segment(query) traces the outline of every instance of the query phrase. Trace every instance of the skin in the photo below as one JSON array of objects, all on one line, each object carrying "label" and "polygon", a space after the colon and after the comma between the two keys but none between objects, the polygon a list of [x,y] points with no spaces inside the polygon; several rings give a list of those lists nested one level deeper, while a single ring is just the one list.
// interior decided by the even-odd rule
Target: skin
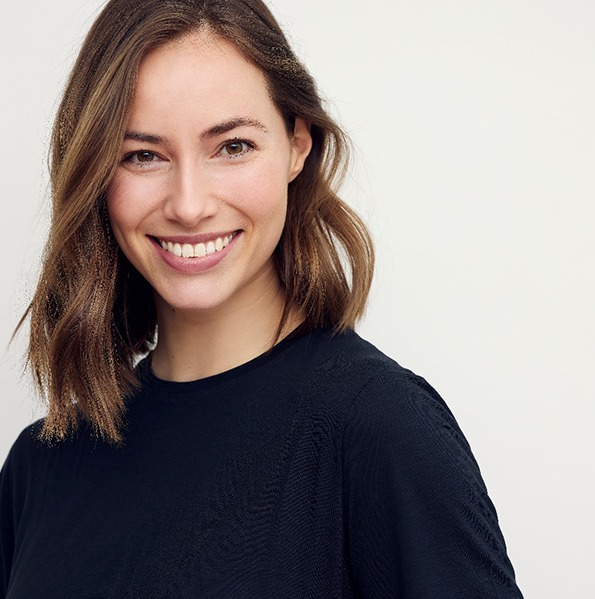
[{"label": "skin", "polygon": [[[285,299],[272,256],[282,232],[286,213],[288,184],[299,175],[313,143],[307,125],[298,118],[291,136],[271,99],[263,74],[244,59],[232,44],[207,32],[196,33],[148,53],[141,63],[119,166],[108,190],[107,201],[113,233],[124,254],[154,288],[158,323],[158,341],[151,363],[157,377],[175,381],[194,380],[223,372],[258,356],[271,347]],[[159,240],[199,242],[234,233],[234,239],[220,254],[199,258],[177,258],[162,249]],[[300,323],[299,312],[292,311],[284,335]]]}]

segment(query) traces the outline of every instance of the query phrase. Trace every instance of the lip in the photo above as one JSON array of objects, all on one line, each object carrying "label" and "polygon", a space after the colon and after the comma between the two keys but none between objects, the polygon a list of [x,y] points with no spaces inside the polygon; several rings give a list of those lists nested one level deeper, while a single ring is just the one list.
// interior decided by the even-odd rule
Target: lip
[{"label": "lip", "polygon": [[[157,253],[166,265],[178,272],[185,274],[199,274],[211,269],[220,263],[234,248],[238,239],[242,236],[242,230],[232,231],[232,232],[186,236],[164,237],[158,237],[149,236],[148,238],[153,245]],[[172,253],[162,248],[160,241],[165,241],[173,243],[188,243],[192,244],[201,243],[214,240],[218,237],[228,236],[233,234],[234,237],[225,248],[212,254],[197,258],[185,258],[181,256],[176,256]]]}]

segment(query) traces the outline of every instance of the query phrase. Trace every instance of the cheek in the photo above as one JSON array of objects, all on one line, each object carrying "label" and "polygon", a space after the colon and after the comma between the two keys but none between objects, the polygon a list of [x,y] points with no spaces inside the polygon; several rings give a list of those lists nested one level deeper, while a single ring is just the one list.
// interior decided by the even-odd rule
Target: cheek
[{"label": "cheek", "polygon": [[122,187],[117,180],[113,180],[109,186],[106,195],[106,199],[110,224],[117,242],[122,248],[122,240],[120,235],[120,231],[126,228],[126,213],[124,197],[125,197]]},{"label": "cheek", "polygon": [[245,213],[248,218],[260,226],[269,226],[273,228],[284,227],[287,204],[287,193],[288,185],[284,171],[279,168],[263,163],[257,168],[248,169],[230,185],[231,180],[227,181],[228,200],[232,198],[237,209]]},{"label": "cheek", "polygon": [[125,203],[123,199],[125,196],[122,187],[117,180],[113,180],[108,187],[106,194],[106,199],[109,217],[112,228],[117,229],[125,213]]},{"label": "cheek", "polygon": [[112,228],[118,242],[122,245],[121,235],[135,228],[149,214],[153,211],[158,201],[159,190],[146,179],[128,177],[124,174],[115,177],[109,185],[106,196],[108,211]]}]

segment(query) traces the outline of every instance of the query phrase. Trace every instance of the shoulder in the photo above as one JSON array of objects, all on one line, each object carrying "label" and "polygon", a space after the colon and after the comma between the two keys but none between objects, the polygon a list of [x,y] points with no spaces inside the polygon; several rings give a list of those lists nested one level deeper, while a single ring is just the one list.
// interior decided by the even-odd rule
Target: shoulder
[{"label": "shoulder", "polygon": [[335,335],[327,332],[319,332],[315,350],[314,371],[330,374],[339,373],[343,379],[347,379],[353,391],[350,413],[352,418],[359,417],[373,419],[378,415],[378,409],[384,414],[391,413],[404,417],[411,412],[424,412],[432,419],[451,419],[452,415],[445,402],[433,387],[422,377],[404,367],[353,331],[349,330]]},{"label": "shoulder", "polygon": [[11,470],[15,473],[22,472],[25,466],[35,460],[35,456],[47,446],[38,438],[43,425],[43,419],[39,419],[23,429],[14,442],[7,456],[3,467],[3,471]]},{"label": "shoulder", "polygon": [[317,383],[327,396],[332,396],[345,415],[345,439],[347,443],[370,438],[378,442],[384,440],[414,446],[426,441],[454,443],[457,449],[470,454],[469,447],[450,409],[436,390],[423,378],[400,364],[351,330],[338,334],[320,331],[310,340]]},{"label": "shoulder", "polygon": [[371,376],[354,399],[349,412],[349,422],[360,427],[390,427],[394,432],[398,431],[400,435],[411,434],[417,435],[427,431],[441,434],[447,432],[452,433],[458,426],[453,414],[439,393],[422,377],[402,367],[392,360],[370,366]]},{"label": "shoulder", "polygon": [[333,384],[350,391],[344,395],[347,401],[343,431],[343,445],[346,456],[356,456],[361,449],[368,458],[393,461],[399,460],[403,463],[425,464],[429,469],[443,474],[453,469],[466,472],[479,470],[468,442],[448,405],[430,383],[421,376],[404,367],[352,331],[331,338],[327,341],[328,349],[320,354],[326,358],[325,366],[341,374],[332,376]]},{"label": "shoulder", "polygon": [[39,419],[23,429],[14,442],[8,455],[8,459],[13,459],[26,456],[35,451],[41,446],[41,442],[39,439],[39,435],[43,425],[44,419]]},{"label": "shoulder", "polygon": [[16,488],[26,486],[26,480],[31,474],[31,468],[35,461],[35,455],[41,446],[41,442],[37,439],[44,420],[38,420],[24,429],[17,438],[13,444],[2,466],[0,473],[0,493],[2,505],[5,504],[9,497],[13,496]]},{"label": "shoulder", "polygon": [[336,333],[326,330],[311,332],[306,343],[310,345],[313,358],[313,367],[316,372],[334,373],[339,372],[346,376],[354,383],[358,382],[363,386],[377,378],[386,376],[395,380],[402,380],[404,384],[410,378],[423,380],[388,356],[371,343],[361,337],[353,330]]},{"label": "shoulder", "polygon": [[62,441],[48,442],[42,439],[41,435],[45,419],[41,418],[24,428],[14,442],[5,461],[5,468],[15,468],[26,473],[26,468],[37,466],[41,468],[42,461],[64,454],[68,450],[78,445],[80,441],[88,432],[88,426],[82,419],[77,430],[71,432],[73,433]]}]

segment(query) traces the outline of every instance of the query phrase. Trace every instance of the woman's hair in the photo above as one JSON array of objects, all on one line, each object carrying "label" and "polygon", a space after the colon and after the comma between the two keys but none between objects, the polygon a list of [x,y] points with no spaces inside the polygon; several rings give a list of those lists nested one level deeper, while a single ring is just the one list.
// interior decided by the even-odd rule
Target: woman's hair
[{"label": "woman's hair", "polygon": [[272,101],[286,122],[290,135],[296,116],[310,124],[313,146],[300,175],[289,185],[286,223],[274,257],[287,298],[277,338],[293,306],[298,305],[305,318],[304,330],[328,326],[338,331],[352,327],[363,312],[371,283],[374,255],[370,237],[361,219],[335,195],[347,165],[349,145],[344,133],[323,108],[314,80],[293,53],[275,18],[261,0],[110,0],[92,26],[73,69],[56,117],[51,143],[50,174],[53,200],[52,221],[42,269],[35,295],[23,320],[30,315],[29,361],[37,386],[48,401],[48,412],[40,435],[45,441],[62,440],[76,428],[81,418],[87,421],[96,435],[115,443],[121,442],[125,399],[137,384],[134,367],[140,356],[149,351],[156,337],[156,316],[152,289],[123,255],[111,234],[104,195],[117,166],[139,65],[146,53],[172,40],[202,28],[229,41],[265,75]]}]

